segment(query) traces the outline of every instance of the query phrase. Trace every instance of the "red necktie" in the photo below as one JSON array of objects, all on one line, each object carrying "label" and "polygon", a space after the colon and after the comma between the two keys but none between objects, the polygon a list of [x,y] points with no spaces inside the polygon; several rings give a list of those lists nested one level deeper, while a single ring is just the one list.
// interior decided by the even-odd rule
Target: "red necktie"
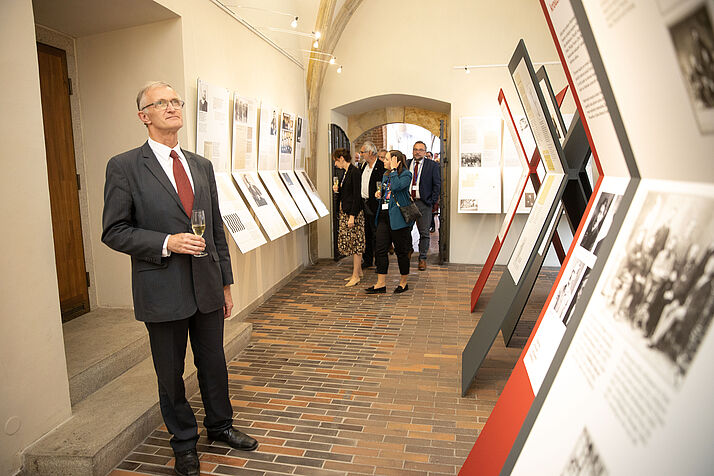
[{"label": "red necktie", "polygon": [[186,213],[190,217],[193,205],[194,195],[188,176],[175,150],[171,150],[170,156],[173,160],[173,172],[178,195]]},{"label": "red necktie", "polygon": [[412,186],[411,196],[415,201],[416,197],[416,191],[414,187],[416,186],[417,182],[418,171],[419,165],[419,161],[415,160],[414,164],[414,168]]}]

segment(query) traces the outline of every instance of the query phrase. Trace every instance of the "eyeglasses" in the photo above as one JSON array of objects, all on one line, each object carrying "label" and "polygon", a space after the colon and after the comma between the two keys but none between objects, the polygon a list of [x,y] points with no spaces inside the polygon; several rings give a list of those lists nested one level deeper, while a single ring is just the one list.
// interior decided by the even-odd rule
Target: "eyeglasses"
[{"label": "eyeglasses", "polygon": [[413,151],[419,151],[424,152],[427,150],[423,148],[413,148]]},{"label": "eyeglasses", "polygon": [[175,109],[182,109],[185,103],[186,102],[177,98],[173,99],[169,100],[162,99],[153,103],[146,105],[140,109],[142,111],[147,108],[152,106],[158,111],[163,111],[168,108],[169,104]]}]

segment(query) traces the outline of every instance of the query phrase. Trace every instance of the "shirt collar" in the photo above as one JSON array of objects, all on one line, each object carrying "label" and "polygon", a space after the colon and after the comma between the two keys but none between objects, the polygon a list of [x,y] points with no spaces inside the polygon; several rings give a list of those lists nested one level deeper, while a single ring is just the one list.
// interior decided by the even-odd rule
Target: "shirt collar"
[{"label": "shirt collar", "polygon": [[157,159],[161,160],[166,161],[170,159],[170,154],[171,150],[176,151],[180,158],[185,161],[185,157],[180,147],[180,143],[177,143],[175,147],[171,148],[167,146],[156,141],[149,137],[148,139],[148,143],[152,150],[157,155]]}]

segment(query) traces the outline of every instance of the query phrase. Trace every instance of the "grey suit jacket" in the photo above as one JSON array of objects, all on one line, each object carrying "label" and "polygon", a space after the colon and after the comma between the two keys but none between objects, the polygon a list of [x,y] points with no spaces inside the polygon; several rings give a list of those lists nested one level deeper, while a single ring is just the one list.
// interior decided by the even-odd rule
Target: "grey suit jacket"
[{"label": "grey suit jacket", "polygon": [[233,283],[230,257],[219,210],[217,191],[212,164],[207,159],[182,149],[189,165],[194,187],[194,209],[204,209],[206,219],[206,229],[204,235],[208,256],[199,258],[190,255],[174,253],[167,257],[162,257],[162,246],[167,235],[191,231],[190,218],[184,210],[177,193],[148,144],[113,157],[107,164],[104,200],[102,241],[113,249],[131,256],[133,297],[136,320],[148,322],[160,322],[184,319],[194,314],[198,310],[204,313],[215,311],[224,305],[223,286]]}]

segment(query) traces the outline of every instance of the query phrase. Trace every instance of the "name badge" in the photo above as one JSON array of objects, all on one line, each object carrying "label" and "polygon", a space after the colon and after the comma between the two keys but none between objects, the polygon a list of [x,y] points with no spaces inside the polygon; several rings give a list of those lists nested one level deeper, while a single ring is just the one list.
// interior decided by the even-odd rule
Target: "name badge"
[{"label": "name badge", "polygon": [[383,203],[381,207],[382,210],[388,210],[388,203]]},{"label": "name badge", "polygon": [[411,189],[416,191],[417,189],[418,191],[418,187],[417,185],[413,185],[411,188]]}]

